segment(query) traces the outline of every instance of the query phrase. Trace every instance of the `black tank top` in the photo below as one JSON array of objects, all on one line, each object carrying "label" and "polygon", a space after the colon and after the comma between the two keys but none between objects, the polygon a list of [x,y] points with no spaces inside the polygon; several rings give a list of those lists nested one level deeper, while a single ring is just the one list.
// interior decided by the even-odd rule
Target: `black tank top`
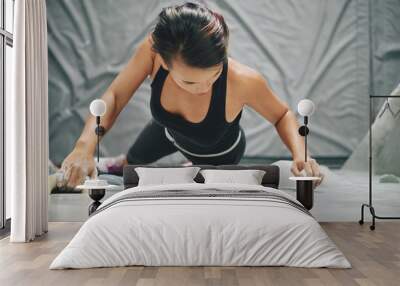
[{"label": "black tank top", "polygon": [[212,93],[209,108],[205,118],[201,122],[195,123],[185,120],[181,115],[168,112],[163,107],[160,100],[162,88],[166,78],[169,72],[161,66],[157,72],[151,84],[151,93],[150,106],[152,115],[155,121],[168,129],[168,131],[179,145],[193,152],[218,152],[231,146],[235,141],[240,131],[239,121],[240,121],[242,110],[232,122],[227,122],[225,118],[226,89],[228,62],[224,60],[222,73],[212,86]]}]

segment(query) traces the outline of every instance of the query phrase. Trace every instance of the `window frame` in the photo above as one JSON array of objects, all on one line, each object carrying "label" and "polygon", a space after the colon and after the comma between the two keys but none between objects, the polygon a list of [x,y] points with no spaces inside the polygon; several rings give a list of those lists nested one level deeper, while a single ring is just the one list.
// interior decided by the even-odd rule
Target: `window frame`
[{"label": "window frame", "polygon": [[[6,15],[6,5],[6,0],[0,0],[1,10],[0,33],[0,80],[0,116],[1,120],[0,129],[0,237],[4,236],[8,234],[10,230],[10,219],[6,219],[6,200],[5,177],[5,130],[5,103],[6,83],[5,79],[6,75],[6,60],[7,56],[6,54],[7,46],[13,48],[13,34],[6,30]],[[12,1],[13,9],[12,7],[13,15],[10,16],[14,19],[15,12],[14,11],[15,4],[15,0],[8,0]]]}]

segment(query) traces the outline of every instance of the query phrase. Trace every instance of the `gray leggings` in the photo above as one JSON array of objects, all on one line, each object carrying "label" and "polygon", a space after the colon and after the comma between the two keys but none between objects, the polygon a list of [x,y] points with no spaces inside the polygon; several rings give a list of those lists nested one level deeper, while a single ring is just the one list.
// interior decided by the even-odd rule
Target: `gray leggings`
[{"label": "gray leggings", "polygon": [[127,154],[127,160],[128,164],[149,164],[154,162],[161,158],[176,152],[179,151],[189,160],[194,164],[209,164],[213,165],[232,164],[238,164],[244,153],[246,145],[245,135],[243,130],[240,126],[241,137],[239,143],[229,152],[221,155],[210,157],[199,157],[188,154],[178,149],[166,136],[164,128],[152,119],[143,129],[134,143],[130,148]]}]

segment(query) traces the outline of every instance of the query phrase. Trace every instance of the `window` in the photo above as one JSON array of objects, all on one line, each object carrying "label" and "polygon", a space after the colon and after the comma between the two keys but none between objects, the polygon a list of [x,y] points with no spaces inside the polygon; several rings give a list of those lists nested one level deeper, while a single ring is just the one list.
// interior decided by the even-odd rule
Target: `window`
[{"label": "window", "polygon": [[4,132],[5,128],[4,116],[5,112],[5,96],[11,92],[11,86],[10,82],[11,78],[11,72],[13,61],[11,54],[13,45],[14,0],[0,0],[0,230],[0,237],[4,232],[9,230],[10,204],[10,194],[5,191],[5,166],[4,161],[5,149],[4,151],[5,136]]}]

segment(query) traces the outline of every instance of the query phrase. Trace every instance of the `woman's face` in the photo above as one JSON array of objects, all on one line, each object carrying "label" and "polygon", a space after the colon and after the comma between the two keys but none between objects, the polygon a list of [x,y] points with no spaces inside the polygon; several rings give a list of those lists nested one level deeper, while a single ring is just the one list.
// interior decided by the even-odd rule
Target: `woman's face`
[{"label": "woman's face", "polygon": [[164,61],[161,62],[164,68],[169,70],[171,76],[178,86],[190,93],[198,95],[206,94],[220,75],[223,69],[223,65],[222,63],[216,66],[209,68],[195,68],[188,66],[178,59],[172,61],[171,67],[167,68],[167,67]]}]

